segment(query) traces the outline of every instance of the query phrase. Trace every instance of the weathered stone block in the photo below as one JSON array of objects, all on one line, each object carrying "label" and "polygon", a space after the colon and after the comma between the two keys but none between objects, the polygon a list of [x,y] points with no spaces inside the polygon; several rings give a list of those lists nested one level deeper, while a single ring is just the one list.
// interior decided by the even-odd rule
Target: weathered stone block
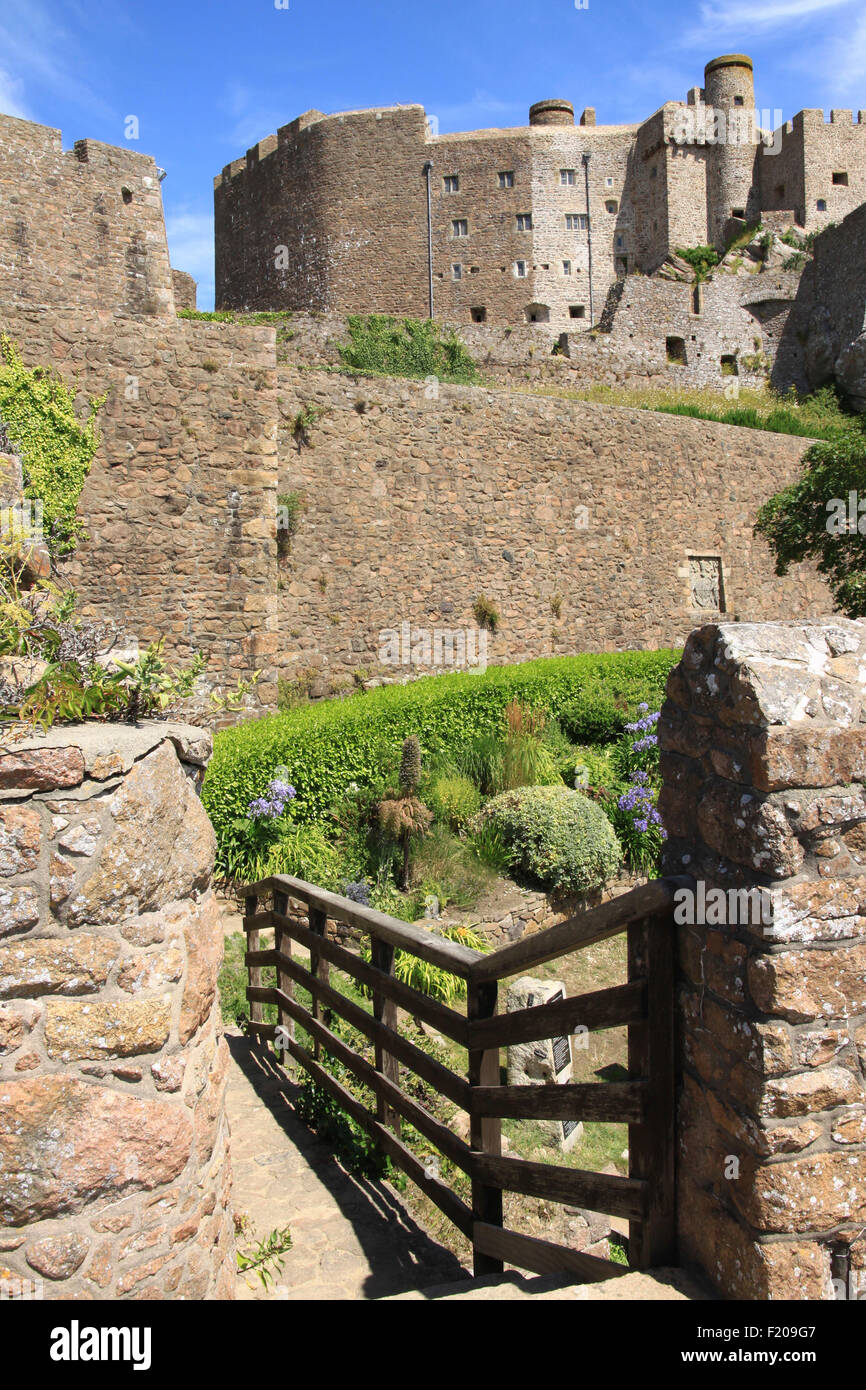
[{"label": "weathered stone block", "polygon": [[25,942],[0,945],[0,998],[30,998],[50,994],[78,995],[96,992],[105,984],[112,966],[119,956],[119,948],[107,938],[89,935],[72,938],[30,939]]},{"label": "weathered stone block", "polygon": [[171,997],[166,996],[145,1000],[102,1002],[63,1002],[51,1000],[46,1003],[44,1030],[45,1045],[49,1056],[64,1061],[134,1056],[160,1051],[168,1039],[171,1027]]},{"label": "weathered stone block", "polygon": [[0,806],[0,876],[9,877],[16,874],[30,871],[36,867],[40,847],[41,829],[39,814],[32,808],[24,806]]},{"label": "weathered stone block", "polygon": [[759,1009],[766,1013],[781,1015],[793,1022],[804,1022],[819,1018],[840,1019],[866,1012],[866,944],[832,951],[792,951],[752,958],[748,968],[748,983],[751,996]]}]

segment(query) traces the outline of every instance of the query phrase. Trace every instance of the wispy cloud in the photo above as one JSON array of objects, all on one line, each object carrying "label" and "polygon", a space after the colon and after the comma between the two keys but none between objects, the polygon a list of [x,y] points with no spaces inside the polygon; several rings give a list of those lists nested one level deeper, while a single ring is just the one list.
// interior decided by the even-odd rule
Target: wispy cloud
[{"label": "wispy cloud", "polygon": [[36,92],[64,98],[101,117],[109,116],[110,108],[81,75],[90,65],[91,61],[87,45],[63,24],[56,5],[47,6],[40,0],[4,0],[0,15],[0,49],[6,81],[0,85],[0,97],[23,111],[33,107]]},{"label": "wispy cloud", "polygon": [[476,91],[468,101],[456,104],[439,104],[433,101],[427,107],[428,115],[435,115],[438,119],[441,127],[448,126],[458,130],[463,129],[481,129],[485,120],[490,120],[495,124],[503,124],[507,118],[525,122],[525,113],[520,105],[513,101],[506,101],[483,89]]},{"label": "wispy cloud", "polygon": [[34,119],[23,101],[23,86],[20,80],[12,77],[8,72],[0,67],[0,112],[7,115],[24,119]]},{"label": "wispy cloud", "polygon": [[706,30],[717,33],[721,30],[736,30],[748,34],[759,28],[772,29],[780,24],[794,20],[805,20],[828,11],[842,9],[850,4],[853,0],[763,0],[757,5],[748,0],[710,0],[699,7],[700,21]]},{"label": "wispy cloud", "polygon": [[199,283],[198,307],[212,303],[214,288],[214,227],[212,214],[199,211],[192,206],[183,204],[166,214],[166,227],[171,263],[174,268],[190,273]]}]

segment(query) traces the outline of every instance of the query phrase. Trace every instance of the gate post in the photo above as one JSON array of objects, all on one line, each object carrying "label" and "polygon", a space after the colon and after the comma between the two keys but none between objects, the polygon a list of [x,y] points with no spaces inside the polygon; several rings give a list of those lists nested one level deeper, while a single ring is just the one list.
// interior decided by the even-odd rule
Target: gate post
[{"label": "gate post", "polygon": [[806,623],[709,625],[691,634],[680,665],[671,675],[659,725],[663,787],[659,805],[669,835],[664,871],[693,878],[694,890],[679,889],[675,911],[681,981],[678,1002],[681,1080],[677,1125],[679,1168],[677,1212],[681,1262],[701,1269],[724,1297],[745,1299],[825,1299],[866,1296],[866,873],[866,623],[829,619]]}]

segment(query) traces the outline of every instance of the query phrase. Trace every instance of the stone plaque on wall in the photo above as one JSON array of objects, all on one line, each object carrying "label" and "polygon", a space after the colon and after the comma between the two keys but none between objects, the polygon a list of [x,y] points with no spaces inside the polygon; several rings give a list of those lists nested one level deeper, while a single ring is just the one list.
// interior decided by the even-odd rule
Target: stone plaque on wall
[{"label": "stone plaque on wall", "polygon": [[724,612],[724,600],[721,559],[717,557],[708,557],[690,556],[689,561],[690,598],[692,607],[705,612]]},{"label": "stone plaque on wall", "polygon": [[[570,1037],[563,1036],[515,1045],[508,1049],[508,1085],[540,1085],[554,1083],[565,1084],[572,1079],[572,1061]],[[514,982],[508,989],[507,1008],[509,1012],[560,1002],[567,997],[562,982],[548,982],[530,977],[525,977]],[[577,1120],[540,1120],[535,1122],[561,1148],[571,1148],[582,1136],[584,1126]]]}]

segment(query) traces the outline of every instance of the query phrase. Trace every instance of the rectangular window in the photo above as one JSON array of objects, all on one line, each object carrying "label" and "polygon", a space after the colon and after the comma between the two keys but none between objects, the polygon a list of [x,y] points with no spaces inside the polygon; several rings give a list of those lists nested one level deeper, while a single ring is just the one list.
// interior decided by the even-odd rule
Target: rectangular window
[{"label": "rectangular window", "polygon": [[841,186],[848,186],[849,182],[848,172],[841,171],[832,173],[832,181],[834,185]]},{"label": "rectangular window", "polygon": [[560,182],[561,186],[573,186],[576,182],[576,171],[573,169],[560,169]]},{"label": "rectangular window", "polygon": [[468,228],[468,221],[464,219],[456,219],[452,221],[452,235],[455,239],[468,237],[469,233]]},{"label": "rectangular window", "polygon": [[618,201],[611,199],[605,202],[605,208],[608,213],[615,214],[618,210]]},{"label": "rectangular window", "polygon": [[518,214],[516,220],[516,226],[518,232],[532,231],[532,213],[526,213],[524,214]]},{"label": "rectangular window", "polygon": [[572,273],[572,263],[569,259],[562,262],[563,266],[563,274],[566,276],[570,276]]},{"label": "rectangular window", "polygon": [[462,264],[452,264],[452,279],[455,281],[461,281],[463,273],[463,268]]},{"label": "rectangular window", "polygon": [[586,315],[585,305],[571,305],[569,309],[569,314],[572,319],[584,319]]},{"label": "rectangular window", "polygon": [[514,273],[516,278],[527,278],[527,263],[522,260],[514,262]]},{"label": "rectangular window", "polygon": [[471,320],[475,323],[484,323],[487,318],[487,314],[486,307],[482,306],[470,308]]},{"label": "rectangular window", "polygon": [[615,246],[618,251],[624,249],[624,237],[621,235],[617,235],[615,239]]},{"label": "rectangular window", "polygon": [[586,230],[587,226],[587,214],[566,214],[565,219],[566,230],[572,231],[581,230]]},{"label": "rectangular window", "polygon": [[605,180],[605,188],[613,188],[613,177],[607,176]]},{"label": "rectangular window", "polygon": [[652,166],[650,169],[650,179],[656,179],[658,174],[658,170],[657,166]]},{"label": "rectangular window", "polygon": [[514,187],[514,175],[513,171],[501,171],[498,176],[499,189],[508,189]]},{"label": "rectangular window", "polygon": [[456,175],[445,176],[443,181],[445,193],[457,193],[459,190],[459,176]]}]

